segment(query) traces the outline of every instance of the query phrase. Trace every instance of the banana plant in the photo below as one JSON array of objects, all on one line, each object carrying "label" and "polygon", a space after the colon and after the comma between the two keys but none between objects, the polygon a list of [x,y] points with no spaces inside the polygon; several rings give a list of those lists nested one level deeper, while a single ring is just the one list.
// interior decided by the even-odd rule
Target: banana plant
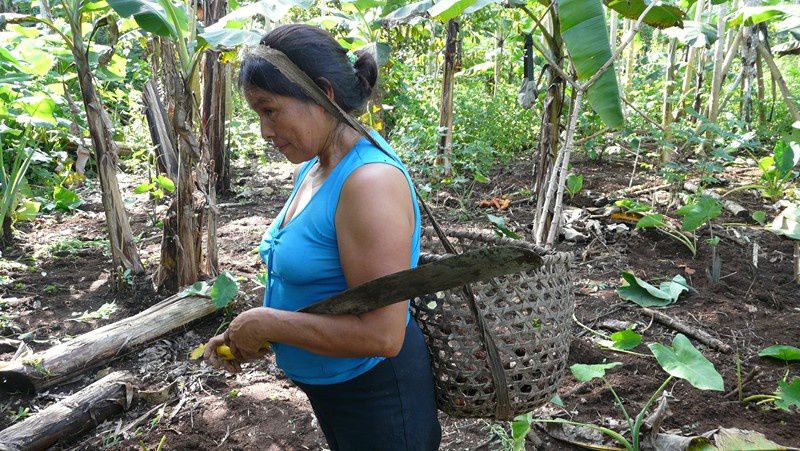
[{"label": "banana plant", "polygon": [[198,137],[199,109],[196,92],[199,64],[205,50],[230,50],[242,45],[257,43],[261,34],[243,28],[242,23],[229,28],[229,24],[257,14],[276,21],[294,4],[307,5],[307,1],[284,0],[277,2],[262,1],[247,5],[223,17],[206,31],[197,20],[197,14],[188,12],[194,3],[175,3],[171,0],[107,0],[109,5],[122,17],[132,17],[143,31],[160,37],[174,43],[177,52],[179,65],[175,70],[179,79],[171,120],[174,133],[177,138],[178,172],[175,198],[164,223],[164,233],[160,266],[155,277],[156,285],[161,289],[172,291],[195,282],[202,272],[203,250],[201,239],[205,222],[208,269],[213,274],[216,250],[214,233],[216,229],[214,207],[199,204],[198,199],[214,199],[216,186],[210,173],[211,157],[206,145],[201,147]]},{"label": "banana plant", "polygon": [[[104,0],[64,0],[57,12],[61,15],[56,19],[49,13],[42,16],[8,13],[0,14],[0,21],[14,24],[37,23],[45,26],[61,39],[72,55],[85,109],[87,122],[98,168],[102,196],[102,201],[105,212],[113,265],[112,278],[115,287],[122,288],[126,286],[125,275],[135,276],[142,275],[144,271],[133,237],[128,217],[118,185],[116,173],[116,150],[110,127],[110,121],[96,88],[89,59],[91,39],[98,28],[110,25],[103,17],[97,18],[107,7]],[[88,38],[84,36],[84,30],[91,30]],[[9,53],[4,52],[6,60]]]}]

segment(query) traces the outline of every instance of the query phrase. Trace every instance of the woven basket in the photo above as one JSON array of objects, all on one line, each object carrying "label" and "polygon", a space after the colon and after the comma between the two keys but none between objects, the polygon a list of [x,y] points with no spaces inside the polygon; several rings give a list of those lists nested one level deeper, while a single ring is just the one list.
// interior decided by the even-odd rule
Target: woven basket
[{"label": "woven basket", "polygon": [[[543,266],[534,272],[521,272],[470,285],[482,320],[484,333],[467,301],[469,291],[462,289],[454,289],[413,299],[411,304],[413,316],[421,327],[428,347],[435,379],[437,404],[440,410],[453,417],[507,420],[541,406],[553,396],[565,371],[571,331],[571,319],[574,306],[570,265],[572,258],[570,253],[548,253],[528,243],[476,232],[445,230],[446,235],[460,253],[477,246],[506,245],[520,245],[536,250],[543,258]],[[423,252],[441,248],[433,229],[425,228],[422,243]],[[443,257],[423,253],[420,264]],[[497,356],[499,361],[493,363],[492,355]],[[497,351],[491,353],[489,347],[494,347]]]}]

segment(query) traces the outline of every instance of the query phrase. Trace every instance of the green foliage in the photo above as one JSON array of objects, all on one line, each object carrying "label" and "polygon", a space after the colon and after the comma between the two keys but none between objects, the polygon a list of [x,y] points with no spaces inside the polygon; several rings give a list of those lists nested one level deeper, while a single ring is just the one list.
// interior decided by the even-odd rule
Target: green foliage
[{"label": "green foliage", "polygon": [[684,206],[677,210],[676,213],[684,217],[682,224],[682,230],[688,232],[694,231],[711,220],[719,216],[722,211],[722,205],[714,198],[707,196],[700,196],[695,201]]},{"label": "green foliage", "polygon": [[74,192],[60,185],[56,185],[53,190],[53,199],[52,208],[62,211],[71,211],[76,209],[83,203],[78,195]]},{"label": "green foliage", "polygon": [[[682,26],[683,22],[684,13],[680,8],[669,5],[660,5],[651,9],[645,17],[643,21],[647,24],[657,28],[678,27]],[[605,0],[606,6],[616,11],[623,17],[634,20],[638,19],[650,2],[647,0]]]},{"label": "green foliage", "polygon": [[761,190],[764,197],[774,202],[784,197],[785,193],[793,184],[798,175],[794,170],[795,166],[800,162],[800,144],[793,142],[789,144],[780,139],[775,145],[772,156],[768,156],[761,158],[758,162],[758,166],[761,171],[760,184],[754,186]]},{"label": "green foliage", "polygon": [[586,382],[596,378],[604,378],[606,370],[623,365],[622,362],[612,362],[605,364],[573,364],[570,369],[574,377],[581,382]]},{"label": "green foliage", "polygon": [[218,276],[210,290],[209,294],[215,307],[219,309],[226,307],[238,292],[238,284],[235,277],[228,272],[223,272]]},{"label": "green foliage", "polygon": [[779,399],[775,401],[775,404],[778,408],[789,411],[791,406],[800,409],[800,378],[795,378],[790,384],[783,380],[778,383],[779,387],[776,393],[776,395]]},{"label": "green foliage", "polygon": [[715,369],[713,364],[704,357],[683,334],[677,334],[673,340],[672,347],[666,346],[659,343],[653,343],[648,346],[664,370],[673,376],[685,380],[698,389],[705,390],[724,391],[724,384],[721,376]]},{"label": "green foliage", "polygon": [[512,432],[511,437],[513,441],[513,451],[525,451],[525,440],[531,428],[530,426],[533,417],[531,412],[528,413],[517,416],[511,424],[511,430]]},{"label": "green foliage", "polygon": [[785,345],[774,345],[760,351],[758,356],[765,357],[770,357],[782,360],[786,362],[795,361],[800,361],[800,349],[793,346]]},{"label": "green foliage", "polygon": [[613,343],[612,347],[615,349],[624,350],[630,350],[635,348],[641,344],[642,340],[642,336],[630,329],[626,329],[613,333],[610,337]]},{"label": "green foliage", "polygon": [[628,272],[623,272],[622,276],[627,284],[618,288],[617,292],[623,299],[631,301],[643,307],[662,307],[668,305],[677,301],[681,293],[689,289],[688,285],[684,277],[680,275],[676,275],[671,281],[662,282],[658,288],[654,286]]},{"label": "green foliage", "polygon": [[[604,10],[600,0],[558,0],[562,36],[578,75],[580,82],[587,82],[611,57],[611,52]],[[609,128],[620,128],[624,122],[621,106],[621,99],[615,71],[613,65],[587,90],[587,98],[592,108]]]},{"label": "green foliage", "polygon": [[570,198],[574,198],[575,195],[582,189],[583,185],[583,180],[584,180],[582,175],[571,174],[567,177],[566,184],[566,189],[570,197]]},{"label": "green foliage", "polygon": [[514,239],[521,239],[522,237],[516,233],[510,230],[506,225],[505,218],[492,215],[487,215],[487,217],[494,227],[497,229],[496,232],[498,236],[505,236]]}]

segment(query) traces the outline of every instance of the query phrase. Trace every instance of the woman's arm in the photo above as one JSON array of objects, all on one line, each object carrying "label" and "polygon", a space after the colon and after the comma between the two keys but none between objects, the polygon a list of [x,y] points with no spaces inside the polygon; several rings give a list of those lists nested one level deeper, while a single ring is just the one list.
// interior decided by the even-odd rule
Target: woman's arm
[{"label": "woman's arm", "polygon": [[[353,172],[343,187],[336,213],[336,226],[341,265],[349,288],[410,267],[411,241],[415,222],[410,189],[402,172],[387,164],[367,164]],[[258,348],[266,341],[289,344],[320,354],[339,357],[383,356],[388,357],[397,355],[402,347],[405,333],[407,302],[400,302],[360,315],[321,315],[277,310],[269,308],[256,308],[243,313],[232,322],[226,334],[234,355],[242,361],[259,357]]]}]

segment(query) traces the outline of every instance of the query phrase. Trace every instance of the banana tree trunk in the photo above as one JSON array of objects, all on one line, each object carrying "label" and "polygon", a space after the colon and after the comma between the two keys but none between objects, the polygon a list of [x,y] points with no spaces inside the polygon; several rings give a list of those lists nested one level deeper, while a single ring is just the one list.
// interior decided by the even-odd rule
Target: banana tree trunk
[{"label": "banana tree trunk", "polygon": [[206,191],[210,180],[203,164],[198,164],[203,157],[206,164],[208,160],[203,154],[194,129],[195,105],[189,81],[185,81],[177,69],[173,46],[162,39],[159,66],[166,97],[165,101],[175,139],[178,162],[175,197],[172,202],[163,221],[164,226],[162,239],[160,265],[154,277],[156,287],[162,292],[175,292],[179,287],[194,283],[201,273],[202,253],[202,232],[201,227],[204,222],[204,211],[209,198]]},{"label": "banana tree trunk", "polygon": [[[203,77],[203,89],[201,118],[202,124],[201,131],[206,144],[210,151],[213,163],[213,170],[208,171],[216,177],[216,190],[223,193],[230,190],[230,164],[228,150],[225,145],[225,123],[227,113],[225,107],[225,87],[228,83],[226,71],[223,64],[219,62],[220,52],[214,51],[206,51],[204,56]],[[226,13],[226,0],[211,0],[204,3],[204,11],[203,23],[207,27],[215,23]]]},{"label": "banana tree trunk", "polygon": [[612,9],[610,13],[610,20],[609,18],[610,25],[609,40],[611,49],[616,49],[617,34],[618,28],[618,15],[617,11]]},{"label": "banana tree trunk", "polygon": [[[675,37],[669,40],[666,63],[664,87],[662,101],[662,128],[665,134],[665,142],[669,143],[671,136],[672,110],[672,97],[675,81],[675,63],[677,47],[677,41]],[[670,145],[663,145],[661,153],[661,161],[666,162],[672,161],[673,151]]]},{"label": "banana tree trunk", "polygon": [[[543,105],[543,112],[540,129],[540,136],[537,162],[535,167],[533,192],[537,199],[535,224],[544,221],[544,225],[541,235],[533,239],[541,241],[549,233],[553,217],[551,209],[543,210],[548,187],[548,181],[553,171],[557,170],[554,164],[560,148],[561,117],[563,108],[566,83],[555,70],[547,65],[547,79],[548,86]],[[555,6],[549,15],[548,28],[553,41],[544,40],[555,64],[562,66],[564,60],[563,43],[560,31],[560,23]],[[537,227],[535,225],[532,231],[536,234]]]},{"label": "banana tree trunk", "polygon": [[452,19],[446,24],[446,40],[443,81],[439,122],[439,137],[437,149],[437,158],[436,165],[442,167],[445,178],[451,174],[451,161],[453,122],[453,96],[455,68],[457,57],[457,46],[459,27],[459,22]]},{"label": "banana tree trunk", "polygon": [[113,266],[112,279],[116,288],[125,287],[124,275],[137,276],[144,274],[144,269],[134,242],[128,217],[120,191],[116,174],[116,151],[111,132],[110,121],[94,85],[86,52],[80,36],[82,36],[81,24],[71,21],[71,32],[75,38],[72,50],[86,113],[88,127],[95,155],[101,190],[101,197],[105,213]]}]

